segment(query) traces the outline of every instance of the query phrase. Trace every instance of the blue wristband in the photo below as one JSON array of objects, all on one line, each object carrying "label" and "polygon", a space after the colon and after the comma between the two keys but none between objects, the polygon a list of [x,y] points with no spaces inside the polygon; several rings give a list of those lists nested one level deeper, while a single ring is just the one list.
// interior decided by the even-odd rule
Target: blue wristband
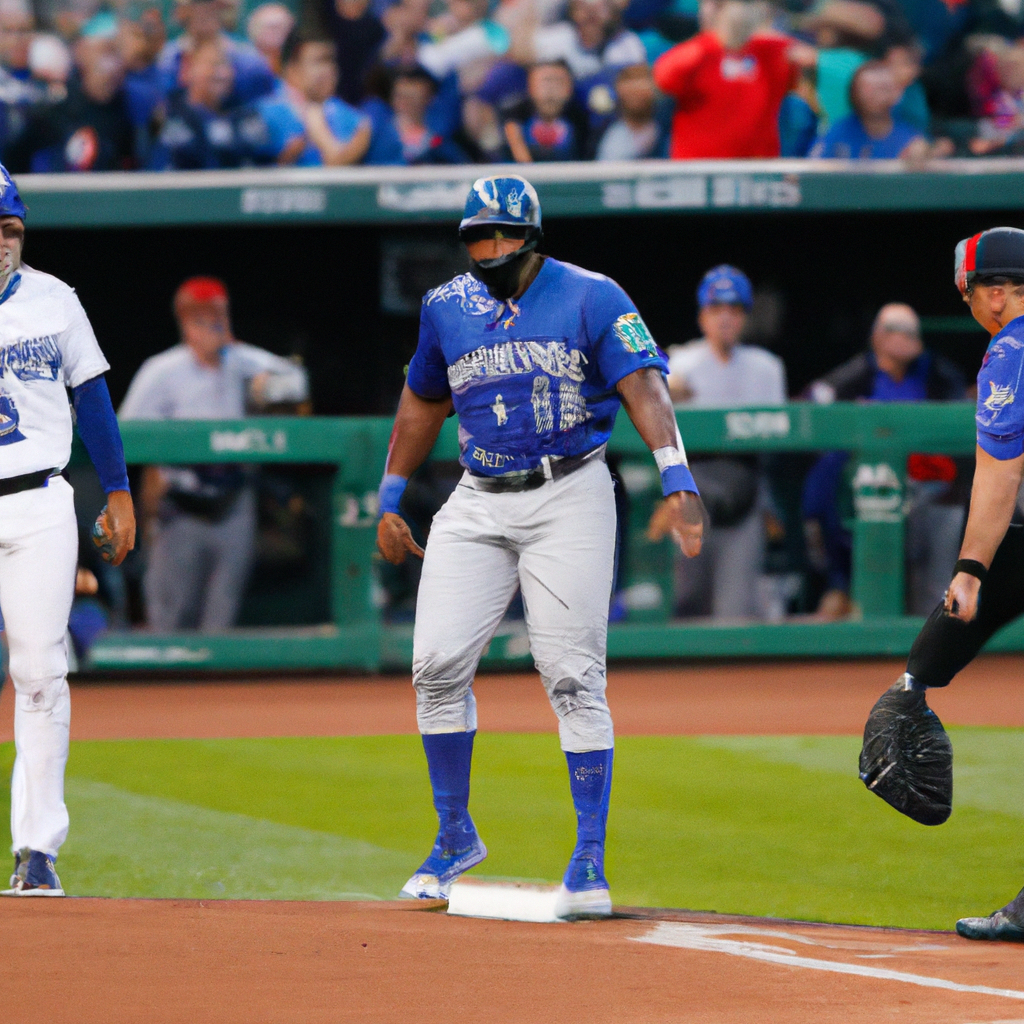
[{"label": "blue wristband", "polygon": [[682,491],[691,492],[699,496],[699,491],[693,476],[688,466],[680,463],[666,467],[661,473],[663,496]]},{"label": "blue wristband", "polygon": [[379,514],[389,513],[400,514],[400,503],[408,482],[407,478],[394,474],[386,474],[381,481],[378,494],[379,500]]}]

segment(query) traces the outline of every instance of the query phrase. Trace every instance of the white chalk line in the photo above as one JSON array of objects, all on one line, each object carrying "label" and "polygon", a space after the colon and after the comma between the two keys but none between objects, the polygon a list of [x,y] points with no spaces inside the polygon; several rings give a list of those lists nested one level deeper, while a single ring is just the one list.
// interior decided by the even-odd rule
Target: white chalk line
[{"label": "white chalk line", "polygon": [[950,991],[1024,1000],[1024,991],[958,983],[944,979],[864,965],[804,957],[785,947],[725,937],[739,933],[760,936],[780,936],[806,945],[815,941],[773,930],[740,925],[709,925],[671,922],[660,922],[644,936],[634,937],[630,941],[708,952],[716,952],[786,966],[893,981]]}]

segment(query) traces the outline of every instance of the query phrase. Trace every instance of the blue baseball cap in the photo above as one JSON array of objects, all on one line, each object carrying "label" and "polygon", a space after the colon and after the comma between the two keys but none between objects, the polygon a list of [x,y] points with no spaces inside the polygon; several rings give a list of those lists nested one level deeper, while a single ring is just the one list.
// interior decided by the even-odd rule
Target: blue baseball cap
[{"label": "blue baseball cap", "polygon": [[536,190],[526,179],[519,176],[494,176],[478,178],[471,188],[465,204],[464,215],[459,227],[460,233],[467,229],[492,225],[505,225],[539,229],[541,225],[541,209]]},{"label": "blue baseball cap", "polygon": [[0,164],[0,216],[16,216],[25,221],[27,210],[18,192],[17,187],[6,169]]},{"label": "blue baseball cap", "polygon": [[753,306],[753,295],[751,283],[743,272],[732,266],[724,264],[710,269],[702,279],[696,292],[699,308],[714,304],[734,304],[741,305],[748,310]]}]

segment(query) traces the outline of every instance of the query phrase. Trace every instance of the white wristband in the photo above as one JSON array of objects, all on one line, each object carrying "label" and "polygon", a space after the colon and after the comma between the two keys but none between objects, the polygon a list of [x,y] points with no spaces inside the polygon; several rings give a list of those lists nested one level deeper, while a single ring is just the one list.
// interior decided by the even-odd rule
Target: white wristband
[{"label": "white wristband", "polygon": [[665,446],[653,451],[653,455],[658,466],[659,472],[664,472],[668,467],[678,465],[687,465],[687,461],[685,456],[685,452],[681,452],[676,446]]}]

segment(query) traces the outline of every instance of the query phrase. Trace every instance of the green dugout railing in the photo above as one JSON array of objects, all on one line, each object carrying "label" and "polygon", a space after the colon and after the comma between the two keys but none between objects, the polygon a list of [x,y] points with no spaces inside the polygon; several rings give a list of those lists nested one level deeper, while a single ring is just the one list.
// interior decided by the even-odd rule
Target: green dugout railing
[{"label": "green dugout railing", "polygon": [[[851,451],[854,507],[853,598],[859,614],[849,621],[692,625],[670,621],[672,551],[668,542],[648,543],[641,529],[661,490],[653,459],[625,415],[620,415],[609,449],[620,457],[620,471],[629,495],[631,526],[623,586],[644,597],[626,621],[609,628],[610,658],[766,657],[896,655],[906,653],[923,620],[904,614],[903,550],[906,460],[911,452],[963,455],[974,451],[973,407],[968,404],[836,404],[828,406],[797,404],[769,409],[687,410],[677,416],[689,453],[735,453],[834,450]],[[236,462],[324,464],[334,466],[331,539],[331,622],[312,627],[241,629],[224,633],[159,635],[138,631],[105,634],[93,646],[86,668],[97,672],[118,669],[252,670],[294,668],[403,669],[411,663],[411,627],[382,623],[375,572],[376,493],[391,427],[388,418],[254,418],[243,421],[131,422],[122,426],[129,464],[182,464]],[[521,623],[495,636],[484,659],[489,664],[529,663],[528,647]],[[448,420],[432,457],[452,461],[458,457],[455,420]],[[1024,626],[1015,622],[993,640],[993,650],[1024,650]]]}]

